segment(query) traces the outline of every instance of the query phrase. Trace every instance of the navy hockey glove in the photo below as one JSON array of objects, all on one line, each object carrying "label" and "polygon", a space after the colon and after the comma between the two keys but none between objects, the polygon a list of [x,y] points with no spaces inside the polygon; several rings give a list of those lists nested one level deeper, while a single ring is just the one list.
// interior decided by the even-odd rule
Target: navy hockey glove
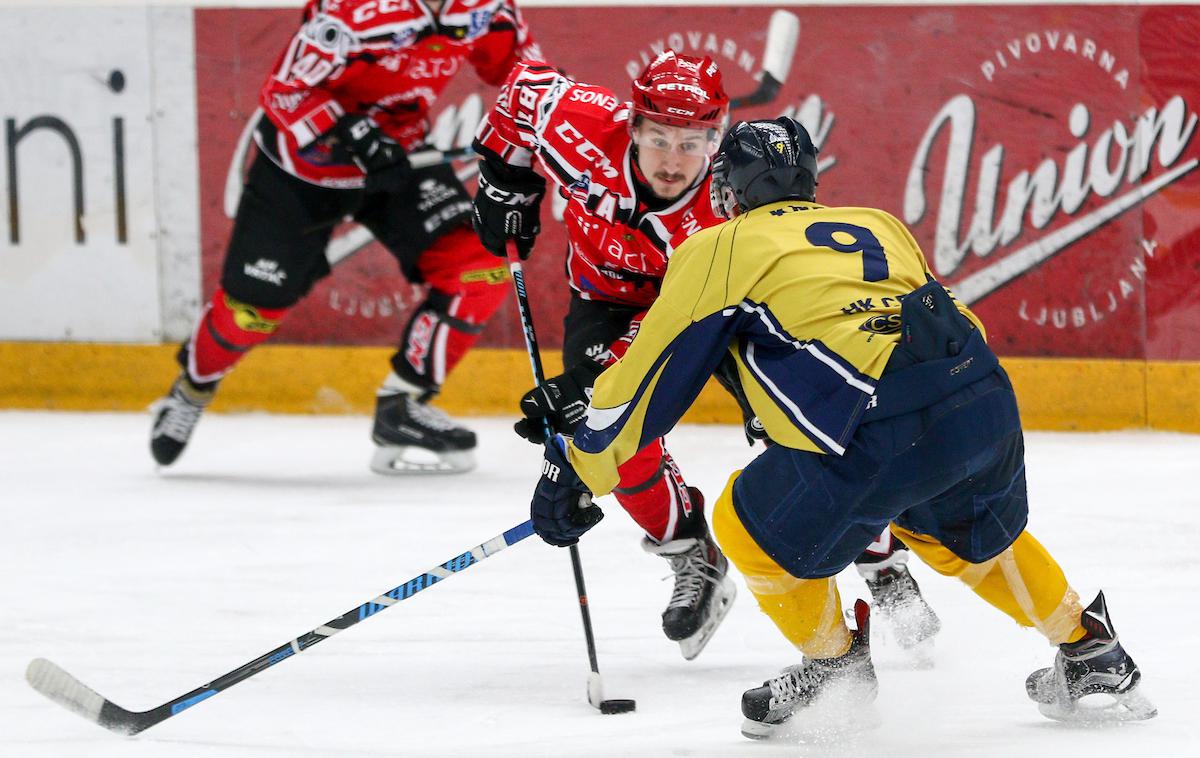
[{"label": "navy hockey glove", "polygon": [[566,442],[561,435],[556,435],[545,443],[545,452],[542,475],[536,487],[531,504],[531,518],[534,530],[546,543],[561,547],[566,547],[576,544],[580,536],[602,520],[603,512],[593,503],[591,493],[580,479],[566,458],[565,449]]},{"label": "navy hockey glove", "polygon": [[546,188],[546,180],[531,169],[521,168],[485,159],[480,161],[478,187],[473,203],[473,224],[483,246],[493,254],[502,257],[507,257],[506,242],[509,238],[515,240],[520,259],[527,259],[540,232],[540,204]]},{"label": "navy hockey glove", "polygon": [[542,384],[527,392],[520,400],[520,408],[525,417],[514,424],[514,429],[518,435],[537,444],[544,444],[546,424],[550,425],[552,433],[573,434],[575,428],[585,416],[589,405],[595,380],[604,371],[604,367],[592,360],[585,360],[562,374],[546,380]]},{"label": "navy hockey glove", "polygon": [[401,146],[388,136],[369,118],[359,115],[345,116],[337,122],[335,131],[341,142],[347,149],[355,162],[366,175],[365,189],[370,192],[398,192],[407,185],[412,175],[412,170],[407,155]]}]

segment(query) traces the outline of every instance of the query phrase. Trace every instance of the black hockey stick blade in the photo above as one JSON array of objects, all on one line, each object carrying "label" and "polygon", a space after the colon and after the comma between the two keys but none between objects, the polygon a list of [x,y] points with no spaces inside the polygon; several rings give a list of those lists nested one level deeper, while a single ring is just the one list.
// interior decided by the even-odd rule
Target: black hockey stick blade
[{"label": "black hockey stick blade", "polygon": [[759,85],[754,92],[744,96],[732,98],[730,102],[731,109],[736,109],[766,104],[774,100],[778,94],[781,83],[770,74],[764,71]]},{"label": "black hockey stick blade", "polygon": [[153,712],[140,713],[127,710],[106,699],[51,661],[38,657],[29,663],[26,672],[26,679],[33,688],[54,702],[92,722],[119,734],[134,735],[162,720],[153,717]]},{"label": "black hockey stick blade", "polygon": [[768,26],[766,44],[764,48],[762,70],[758,86],[754,92],[743,96],[730,98],[731,109],[756,106],[772,102],[777,96],[782,85],[788,79],[800,32],[800,23],[795,14],[784,10],[777,10],[772,14]]}]

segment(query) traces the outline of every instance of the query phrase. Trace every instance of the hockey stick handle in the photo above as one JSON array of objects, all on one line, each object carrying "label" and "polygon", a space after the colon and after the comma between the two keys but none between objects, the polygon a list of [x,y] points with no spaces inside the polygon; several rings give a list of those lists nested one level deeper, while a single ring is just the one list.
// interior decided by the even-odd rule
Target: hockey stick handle
[{"label": "hockey stick handle", "polygon": [[[509,239],[506,243],[507,259],[517,298],[519,314],[528,354],[535,383],[539,386],[546,382],[531,311],[522,264],[515,241]],[[591,671],[598,675],[598,660],[580,554],[577,545],[571,545],[569,549]],[[552,435],[552,431],[547,421],[544,431],[547,441]]]},{"label": "hockey stick handle", "polygon": [[412,168],[417,169],[448,163],[457,160],[469,159],[475,155],[474,150],[469,146],[445,150],[439,150],[431,148],[416,150],[408,154],[409,163]]},{"label": "hockey stick handle", "polygon": [[527,520],[384,593],[200,687],[148,711],[131,712],[102,697],[51,662],[40,658],[30,663],[26,675],[30,685],[52,700],[115,732],[132,735],[138,733],[231,687],[404,600],[532,535],[532,522]]}]

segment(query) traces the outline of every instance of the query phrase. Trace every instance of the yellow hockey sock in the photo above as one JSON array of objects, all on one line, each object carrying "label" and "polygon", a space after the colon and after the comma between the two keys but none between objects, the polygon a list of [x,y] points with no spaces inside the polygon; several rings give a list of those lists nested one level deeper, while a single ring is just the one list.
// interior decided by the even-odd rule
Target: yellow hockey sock
[{"label": "yellow hockey sock", "polygon": [[827,658],[844,654],[850,647],[851,637],[843,619],[840,598],[834,578],[802,579],[792,576],[765,553],[745,530],[733,507],[732,486],[740,471],[734,473],[714,507],[712,519],[714,534],[726,556],[744,576],[748,587],[761,608],[787,638],[809,658]]},{"label": "yellow hockey sock", "polygon": [[992,559],[979,564],[972,564],[960,558],[931,536],[915,533],[893,524],[890,529],[915,553],[938,573],[959,578],[979,596],[1023,626],[1036,628],[1053,644],[1077,641],[1085,633],[1079,622],[1082,609],[1077,593],[1070,587],[1061,568],[1045,548],[1028,531],[1023,531],[1010,547]]}]

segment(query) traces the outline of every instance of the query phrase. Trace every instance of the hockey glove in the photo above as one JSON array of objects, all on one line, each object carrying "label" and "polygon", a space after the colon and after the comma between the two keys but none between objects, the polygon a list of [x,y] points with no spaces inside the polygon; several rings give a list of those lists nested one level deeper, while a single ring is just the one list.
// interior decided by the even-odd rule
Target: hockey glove
[{"label": "hockey glove", "polygon": [[355,162],[366,175],[365,189],[369,192],[398,192],[406,186],[413,173],[407,155],[401,146],[388,136],[369,118],[359,115],[345,116],[337,122],[335,130],[340,141],[347,149]]},{"label": "hockey glove", "polygon": [[604,370],[603,366],[591,360],[585,360],[564,373],[547,380],[524,395],[520,401],[520,408],[525,417],[514,424],[514,429],[518,435],[536,444],[545,443],[545,430],[548,423],[553,433],[573,434],[575,428],[585,416],[589,405],[595,380]]},{"label": "hockey glove", "polygon": [[561,435],[556,435],[545,443],[545,454],[541,478],[536,486],[531,505],[531,518],[534,530],[546,543],[561,547],[567,547],[576,544],[579,538],[603,518],[603,511],[593,503],[591,494],[568,462],[565,450],[566,442]]},{"label": "hockey glove", "polygon": [[520,259],[527,259],[532,250],[536,237],[540,232],[540,204],[546,188],[546,180],[534,171],[486,159],[479,162],[479,186],[473,202],[473,224],[483,246],[493,254],[502,257],[507,257],[506,244],[507,239],[515,239]]}]

